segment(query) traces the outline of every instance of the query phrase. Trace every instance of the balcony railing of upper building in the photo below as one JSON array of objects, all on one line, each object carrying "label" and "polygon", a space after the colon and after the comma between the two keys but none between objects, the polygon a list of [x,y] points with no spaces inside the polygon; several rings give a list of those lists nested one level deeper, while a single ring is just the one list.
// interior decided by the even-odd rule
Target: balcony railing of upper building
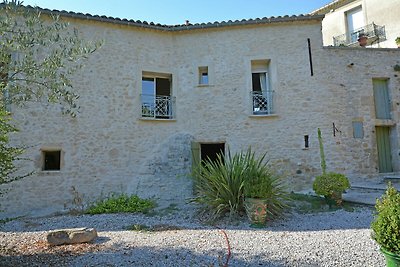
[{"label": "balcony railing of upper building", "polygon": [[165,119],[175,119],[175,97],[171,96],[151,95],[141,95],[142,103],[142,118]]},{"label": "balcony railing of upper building", "polygon": [[274,114],[273,107],[273,91],[251,91],[252,109],[253,116],[254,115],[267,115]]},{"label": "balcony railing of upper building", "polygon": [[359,46],[358,39],[359,37],[363,35],[367,37],[367,44],[365,45],[372,45],[372,44],[381,42],[385,40],[386,40],[385,26],[379,26],[373,23],[360,28],[355,30],[351,32],[343,34],[333,37],[334,45],[335,46]]}]

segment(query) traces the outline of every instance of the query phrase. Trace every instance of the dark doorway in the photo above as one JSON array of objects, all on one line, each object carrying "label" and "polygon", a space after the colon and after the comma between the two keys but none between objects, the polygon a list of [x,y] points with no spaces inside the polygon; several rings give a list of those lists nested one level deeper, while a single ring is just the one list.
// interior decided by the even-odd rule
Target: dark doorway
[{"label": "dark doorway", "polygon": [[201,161],[210,160],[215,162],[217,159],[217,155],[220,154],[224,155],[225,153],[225,144],[223,143],[213,143],[209,144],[201,144]]}]

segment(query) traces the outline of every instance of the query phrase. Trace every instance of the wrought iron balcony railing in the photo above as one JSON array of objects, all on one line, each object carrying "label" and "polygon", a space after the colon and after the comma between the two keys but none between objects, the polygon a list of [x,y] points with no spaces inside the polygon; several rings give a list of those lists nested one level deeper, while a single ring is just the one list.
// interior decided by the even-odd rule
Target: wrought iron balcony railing
[{"label": "wrought iron balcony railing", "polygon": [[175,97],[170,96],[152,95],[141,95],[142,105],[142,118],[167,119],[171,119],[175,118]]},{"label": "wrought iron balcony railing", "polygon": [[379,26],[373,23],[360,28],[355,30],[351,32],[343,34],[333,37],[334,45],[335,46],[359,46],[358,41],[359,36],[362,35],[366,36],[368,38],[367,43],[367,45],[370,45],[374,43],[378,43],[383,41],[386,40],[385,26]]},{"label": "wrought iron balcony railing", "polygon": [[273,108],[273,91],[251,91],[252,107],[252,111],[254,115],[265,115],[272,114],[274,113]]}]

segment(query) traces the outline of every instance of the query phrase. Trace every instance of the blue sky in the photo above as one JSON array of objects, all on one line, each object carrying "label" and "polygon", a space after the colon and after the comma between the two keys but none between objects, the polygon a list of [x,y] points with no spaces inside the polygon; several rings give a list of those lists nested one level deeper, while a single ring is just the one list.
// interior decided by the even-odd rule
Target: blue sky
[{"label": "blue sky", "polygon": [[193,23],[211,22],[229,20],[236,20],[284,15],[296,15],[308,13],[332,1],[333,0],[199,0],[113,0],[23,0],[24,5],[38,6],[44,8],[87,13],[94,15],[104,15],[108,16],[153,22],[164,24],[182,24],[187,20]]}]

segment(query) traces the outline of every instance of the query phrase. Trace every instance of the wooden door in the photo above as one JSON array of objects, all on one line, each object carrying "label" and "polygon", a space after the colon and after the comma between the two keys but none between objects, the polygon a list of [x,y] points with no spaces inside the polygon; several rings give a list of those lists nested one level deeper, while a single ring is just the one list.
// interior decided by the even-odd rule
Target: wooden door
[{"label": "wooden door", "polygon": [[390,128],[388,127],[376,127],[376,138],[377,142],[378,158],[379,172],[383,173],[392,172],[393,172],[393,169],[391,155],[390,134]]}]

